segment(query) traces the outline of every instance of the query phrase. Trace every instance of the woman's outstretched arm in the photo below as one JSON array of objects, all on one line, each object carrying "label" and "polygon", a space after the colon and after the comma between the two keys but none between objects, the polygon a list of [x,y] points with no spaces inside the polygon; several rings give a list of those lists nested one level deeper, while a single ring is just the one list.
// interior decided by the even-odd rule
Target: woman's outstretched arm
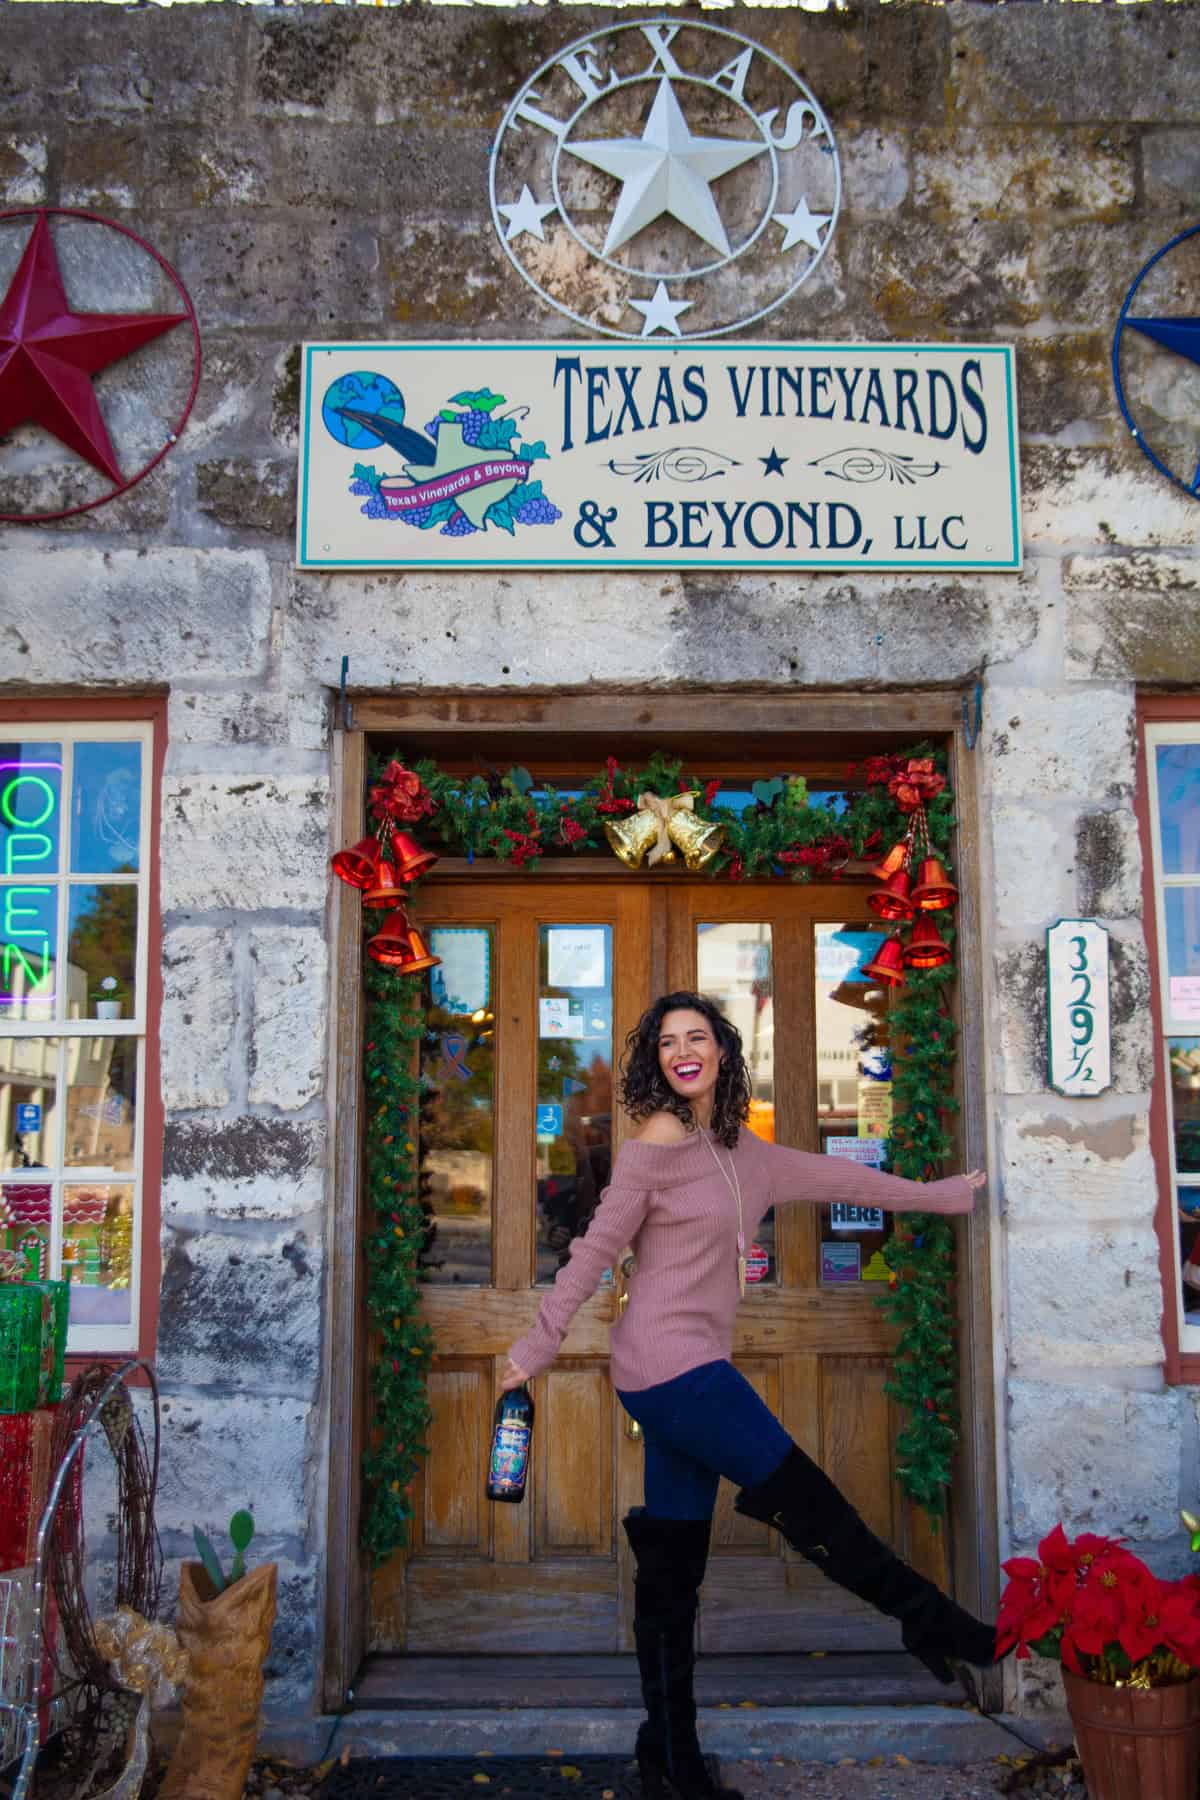
[{"label": "woman's outstretched arm", "polygon": [[970,1213],[974,1208],[976,1191],[984,1186],[987,1177],[981,1169],[930,1182],[916,1182],[831,1156],[804,1152],[780,1145],[763,1145],[774,1204],[805,1201],[817,1205],[840,1203],[877,1207],[891,1211],[919,1211],[948,1214]]}]

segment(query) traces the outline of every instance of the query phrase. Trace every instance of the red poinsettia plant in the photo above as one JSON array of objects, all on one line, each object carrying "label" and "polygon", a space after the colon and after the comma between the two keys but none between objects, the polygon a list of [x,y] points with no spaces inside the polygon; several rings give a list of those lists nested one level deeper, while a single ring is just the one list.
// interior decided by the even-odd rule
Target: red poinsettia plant
[{"label": "red poinsettia plant", "polygon": [[1110,1686],[1158,1687],[1186,1681],[1200,1669],[1200,1574],[1163,1581],[1118,1540],[1088,1533],[1070,1541],[1059,1524],[1038,1546],[1038,1558],[1016,1557],[1002,1565],[1009,1580],[1002,1597],[997,1628],[997,1647],[1002,1654],[1015,1646],[1019,1660],[1033,1652],[1059,1660],[1074,1673]]}]

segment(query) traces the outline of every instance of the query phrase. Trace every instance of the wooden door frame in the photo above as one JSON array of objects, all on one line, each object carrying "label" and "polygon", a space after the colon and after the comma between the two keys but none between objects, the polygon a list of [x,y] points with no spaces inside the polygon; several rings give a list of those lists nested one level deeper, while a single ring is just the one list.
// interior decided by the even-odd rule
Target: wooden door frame
[{"label": "wooden door frame", "polygon": [[[447,755],[497,739],[522,741],[526,761],[536,761],[538,746],[588,740],[597,745],[597,766],[614,740],[641,752],[691,741],[694,756],[712,744],[714,716],[725,734],[751,743],[770,762],[773,740],[828,739],[859,754],[932,737],[947,743],[957,814],[959,1095],[963,1166],[988,1164],[984,1103],[979,838],[974,760],[965,740],[963,699],[958,692],[851,694],[725,692],[707,689],[673,693],[392,694],[354,698],[352,725],[333,736],[335,839],[344,844],[363,836],[367,735],[391,735]],[[329,1433],[323,1648],[319,1690],[324,1711],[344,1710],[366,1653],[368,1571],[358,1543],[362,1458],[367,1410],[365,1281],[363,1259],[361,1059],[362,985],[360,920],[356,896],[335,882],[331,902],[332,1189],[326,1259],[327,1298],[324,1369]],[[955,1473],[954,1558],[956,1589],[964,1604],[988,1617],[996,1610],[999,1539],[990,1258],[990,1206],[964,1219],[959,1242],[960,1401],[965,1425]],[[999,1705],[1000,1676],[993,1670],[984,1677],[984,1704]],[[550,862],[546,876],[560,880],[567,870]]]}]

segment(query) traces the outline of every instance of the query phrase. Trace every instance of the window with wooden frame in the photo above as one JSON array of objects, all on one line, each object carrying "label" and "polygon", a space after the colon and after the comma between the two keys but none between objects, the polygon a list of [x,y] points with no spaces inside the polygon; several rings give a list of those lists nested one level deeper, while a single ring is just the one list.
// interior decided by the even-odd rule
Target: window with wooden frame
[{"label": "window with wooden frame", "polygon": [[[155,1030],[160,986],[155,875],[162,704],[65,707],[11,703],[0,711],[0,1249],[31,1278],[63,1278],[71,1282],[69,1353],[132,1353],[151,1337],[157,1298],[157,1217],[162,1115]],[[147,1221],[147,1194],[153,1194],[155,1219]]]},{"label": "window with wooden frame", "polygon": [[1151,1123],[1159,1192],[1157,1218],[1164,1285],[1164,1334],[1168,1380],[1200,1382],[1200,700],[1148,696],[1139,703],[1139,814],[1142,831],[1145,924],[1153,978],[1155,1079]]}]

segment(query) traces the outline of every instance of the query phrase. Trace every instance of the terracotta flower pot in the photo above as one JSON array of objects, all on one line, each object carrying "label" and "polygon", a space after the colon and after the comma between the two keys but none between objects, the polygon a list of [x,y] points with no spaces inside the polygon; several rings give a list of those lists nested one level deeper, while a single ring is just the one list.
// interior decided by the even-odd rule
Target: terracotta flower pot
[{"label": "terracotta flower pot", "polygon": [[218,1594],[201,1564],[189,1562],[182,1565],[176,1633],[190,1660],[182,1697],[183,1725],[167,1774],[159,1791],[159,1800],[240,1800],[256,1745],[263,1686],[262,1667],[268,1652],[276,1608],[277,1568],[273,1563],[260,1565]]},{"label": "terracotta flower pot", "polygon": [[1194,1800],[1200,1780],[1200,1676],[1181,1684],[1144,1690],[1111,1687],[1087,1680],[1063,1667],[1062,1674],[1067,1701],[1090,1800]]}]

